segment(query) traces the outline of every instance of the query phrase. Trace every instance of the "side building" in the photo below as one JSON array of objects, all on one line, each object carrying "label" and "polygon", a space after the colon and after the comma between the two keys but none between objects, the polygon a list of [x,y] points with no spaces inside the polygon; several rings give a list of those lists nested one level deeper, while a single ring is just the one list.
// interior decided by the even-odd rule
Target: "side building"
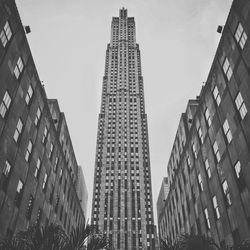
[{"label": "side building", "polygon": [[96,154],[94,182],[92,205],[92,224],[97,225],[100,231],[105,233],[116,250],[155,250],[157,246],[154,220],[151,178],[151,172],[147,116],[145,111],[144,88],[141,63],[141,55],[139,46],[136,42],[136,26],[134,17],[129,17],[127,9],[123,8],[119,12],[119,17],[113,17],[111,27],[111,40],[107,47],[102,90],[101,107],[99,115]]},{"label": "side building", "polygon": [[39,78],[19,15],[14,0],[0,0],[0,226],[0,238],[13,234],[20,230],[26,229],[29,224],[36,222],[43,226],[51,222],[61,225],[68,232],[79,224],[85,222],[85,216],[76,189],[79,168],[75,156],[64,114],[60,111],[57,100],[49,100]]},{"label": "side building", "polygon": [[87,205],[88,197],[87,188],[83,172],[81,166],[79,166],[78,169],[78,181],[76,186],[76,190],[81,204],[82,210],[83,210],[85,215],[87,214]]},{"label": "side building", "polygon": [[250,107],[250,44],[249,40],[250,32],[250,2],[243,0],[234,0],[232,5],[213,63],[206,82],[197,98],[189,101],[186,112],[182,114],[174,143],[167,168],[170,185],[170,190],[164,206],[160,223],[164,219],[166,223],[165,229],[167,238],[174,242],[181,233],[205,234],[214,238],[216,242],[222,246],[235,244],[250,237],[250,119],[249,115]]},{"label": "side building", "polygon": [[164,216],[164,208],[165,202],[168,196],[169,190],[169,182],[168,177],[164,177],[162,181],[162,183],[158,197],[157,202],[157,208],[158,226],[159,238],[164,239],[167,237],[165,232],[166,228],[166,224]]}]

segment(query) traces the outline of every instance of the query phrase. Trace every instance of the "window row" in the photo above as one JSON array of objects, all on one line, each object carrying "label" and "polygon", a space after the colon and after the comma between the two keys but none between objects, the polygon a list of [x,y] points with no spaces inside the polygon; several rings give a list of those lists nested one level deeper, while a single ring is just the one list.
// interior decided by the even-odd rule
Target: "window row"
[{"label": "window row", "polygon": [[[10,105],[12,101],[12,99],[8,91],[6,91],[3,97],[2,101],[0,105],[0,114],[2,118],[5,118],[7,112],[10,108]],[[29,85],[25,99],[26,104],[29,105],[30,103],[30,101],[33,95],[33,88]],[[40,113],[41,115],[41,112]]]}]

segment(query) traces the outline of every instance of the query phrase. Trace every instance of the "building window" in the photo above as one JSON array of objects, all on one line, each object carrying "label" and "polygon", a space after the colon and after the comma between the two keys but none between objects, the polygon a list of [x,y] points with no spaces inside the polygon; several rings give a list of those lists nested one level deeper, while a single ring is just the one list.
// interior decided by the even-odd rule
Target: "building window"
[{"label": "building window", "polygon": [[21,58],[22,57],[19,57],[16,65],[14,69],[14,74],[17,80],[19,78],[21,73],[22,73],[24,66],[23,62]]},{"label": "building window", "polygon": [[240,45],[241,49],[243,49],[248,38],[246,33],[245,32],[241,23],[239,23],[236,30],[235,35],[234,35],[236,40],[239,45]]},{"label": "building window", "polygon": [[58,166],[58,161],[59,161],[58,157],[56,157],[54,167],[54,171],[56,174]]},{"label": "building window", "polygon": [[208,125],[209,128],[211,125],[211,119],[210,114],[208,108],[206,108],[205,115],[206,121]]},{"label": "building window", "polygon": [[11,103],[11,99],[9,93],[6,91],[3,98],[2,102],[0,106],[0,114],[2,117],[3,118],[5,117],[6,113],[9,108]]},{"label": "building window", "polygon": [[63,175],[63,170],[61,168],[59,175],[59,184],[61,184]]},{"label": "building window", "polygon": [[223,70],[225,74],[227,76],[228,82],[231,78],[232,74],[233,74],[232,69],[229,62],[228,58],[226,57],[223,64]]},{"label": "building window", "polygon": [[36,224],[39,225],[40,225],[42,214],[42,209],[39,208],[38,210]]},{"label": "building window", "polygon": [[223,125],[223,130],[225,135],[227,139],[227,142],[230,143],[232,139],[232,136],[229,126],[227,119],[226,119]]},{"label": "building window", "polygon": [[29,105],[31,99],[33,95],[33,90],[31,86],[32,85],[30,85],[27,92],[25,99],[26,104]]},{"label": "building window", "polygon": [[26,217],[29,221],[30,220],[32,212],[33,207],[34,199],[32,195],[31,194],[29,199],[27,208],[26,213]]},{"label": "building window", "polygon": [[23,124],[21,118],[19,118],[16,128],[14,134],[13,139],[14,137],[15,142],[18,142],[18,140],[22,131],[23,127]]},{"label": "building window", "polygon": [[23,191],[23,187],[24,189],[23,184],[24,183],[20,180],[19,180],[16,191],[15,200],[15,204],[18,208],[19,207],[21,202]]},{"label": "building window", "polygon": [[197,152],[195,143],[192,144],[192,149],[195,159],[197,159]]},{"label": "building window", "polygon": [[4,47],[6,47],[7,44],[9,40],[10,40],[12,36],[12,32],[8,21],[7,21],[4,26],[3,30],[0,33],[0,39],[3,46]]},{"label": "building window", "polygon": [[203,134],[200,126],[198,129],[198,133],[201,143],[202,145],[204,141],[204,139]]},{"label": "building window", "polygon": [[203,183],[202,178],[200,172],[198,175],[198,179],[200,190],[201,191],[203,191]]},{"label": "building window", "polygon": [[46,141],[48,134],[48,130],[46,126],[45,126],[43,135],[42,139],[42,143],[45,144],[46,142]]},{"label": "building window", "polygon": [[37,162],[36,167],[34,175],[38,180],[40,172],[41,165],[41,161],[39,157],[37,160]]},{"label": "building window", "polygon": [[225,201],[227,206],[228,206],[232,205],[231,196],[229,190],[228,184],[226,180],[225,180],[222,185],[224,194],[225,196]]},{"label": "building window", "polygon": [[40,120],[41,116],[41,109],[38,107],[36,114],[35,121],[34,120],[35,126],[37,126]]},{"label": "building window", "polygon": [[217,160],[217,162],[220,162],[221,158],[218,146],[217,142],[215,141],[213,145],[213,150]]},{"label": "building window", "polygon": [[52,157],[54,147],[53,143],[51,143],[48,157],[49,157],[50,160]]},{"label": "building window", "polygon": [[238,179],[240,178],[242,169],[241,170],[241,165],[240,161],[237,161],[234,167],[236,175]]},{"label": "building window", "polygon": [[210,229],[211,227],[209,217],[207,208],[204,209],[204,214],[205,216],[207,229]]},{"label": "building window", "polygon": [[42,186],[42,189],[45,193],[46,190],[48,177],[47,173],[45,173]]},{"label": "building window", "polygon": [[221,98],[219,93],[218,88],[216,85],[213,90],[213,95],[217,105],[218,107],[221,102]]},{"label": "building window", "polygon": [[10,175],[12,167],[8,161],[6,160],[3,170],[1,180],[0,179],[1,186],[4,192],[6,192],[8,185]]},{"label": "building window", "polygon": [[9,177],[10,173],[10,172],[12,168],[9,162],[6,160],[4,168],[2,173],[6,178]]},{"label": "building window", "polygon": [[239,188],[240,191],[244,190],[246,185],[244,178],[242,174],[242,170],[240,161],[237,161],[235,165],[234,166],[235,173],[237,178],[237,181]]},{"label": "building window", "polygon": [[28,162],[29,161],[33,146],[33,144],[31,140],[29,140],[29,141],[26,152],[25,156],[25,160]]},{"label": "building window", "polygon": [[235,102],[238,112],[239,111],[241,118],[241,119],[245,119],[243,118],[245,117],[247,113],[247,109],[241,94],[240,91],[236,97]]},{"label": "building window", "polygon": [[187,155],[186,160],[188,167],[191,168],[191,163],[189,155]]},{"label": "building window", "polygon": [[205,167],[208,178],[211,178],[211,169],[207,158],[205,162]]},{"label": "building window", "polygon": [[220,214],[217,200],[216,196],[213,196],[212,200],[213,202],[213,206],[215,214],[216,219],[219,219],[220,218]]}]

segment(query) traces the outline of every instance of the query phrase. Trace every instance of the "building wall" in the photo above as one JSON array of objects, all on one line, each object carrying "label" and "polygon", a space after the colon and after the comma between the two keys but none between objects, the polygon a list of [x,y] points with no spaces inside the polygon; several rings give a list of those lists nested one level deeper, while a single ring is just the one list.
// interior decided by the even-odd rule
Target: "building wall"
[{"label": "building wall", "polygon": [[[51,103],[46,97],[45,91],[39,79],[20,18],[14,0],[0,0],[0,121],[0,234],[0,238],[26,228],[30,223],[37,222],[42,225],[52,222],[62,225],[67,232],[81,222],[85,222],[85,217],[75,190],[75,181],[77,177],[77,171],[73,176],[69,168],[68,159],[61,144],[59,135],[63,133],[63,129],[60,123],[55,124],[55,116],[62,123],[66,123],[63,115],[60,111],[58,104],[52,108]],[[75,158],[72,146],[70,150],[71,157]],[[73,161],[73,169],[77,169],[77,163]],[[64,136],[70,140],[68,130]],[[39,117],[38,110],[42,111]],[[7,92],[11,99],[7,98]],[[20,126],[20,118],[23,126]],[[21,181],[23,185],[20,190]]]},{"label": "building wall", "polygon": [[[166,237],[174,242],[181,233],[199,233],[211,236],[222,245],[230,245],[250,237],[250,197],[249,193],[250,185],[250,151],[249,145],[250,137],[250,120],[249,116],[250,106],[250,93],[249,89],[250,75],[250,44],[249,40],[250,32],[250,1],[239,0],[233,2],[213,63],[206,82],[196,100],[189,101],[186,112],[182,115],[168,165],[168,176],[170,180],[170,191],[164,207],[163,216],[160,222],[165,225]],[[238,29],[243,26],[243,31]]]},{"label": "building wall", "polygon": [[165,222],[163,217],[164,215],[164,208],[165,202],[168,196],[169,190],[169,184],[168,177],[164,177],[162,181],[162,183],[158,197],[157,202],[157,207],[158,225],[158,230],[160,237],[160,238],[164,239],[166,237],[165,234]]},{"label": "building wall", "polygon": [[153,207],[151,183],[150,163],[148,139],[147,118],[145,111],[143,85],[143,78],[141,72],[141,63],[139,46],[136,42],[134,18],[127,16],[127,9],[120,9],[119,17],[113,17],[111,27],[111,41],[108,45],[106,53],[105,72],[103,83],[101,110],[99,116],[96,155],[94,185],[93,192],[92,215],[92,223],[98,226],[101,231],[103,231],[112,242],[115,249],[122,249],[126,250],[139,249],[155,249],[155,230],[153,214]]},{"label": "building wall", "polygon": [[78,181],[76,186],[76,190],[81,204],[82,210],[83,210],[85,215],[87,214],[87,205],[88,197],[87,188],[84,176],[83,171],[81,166],[78,166]]}]

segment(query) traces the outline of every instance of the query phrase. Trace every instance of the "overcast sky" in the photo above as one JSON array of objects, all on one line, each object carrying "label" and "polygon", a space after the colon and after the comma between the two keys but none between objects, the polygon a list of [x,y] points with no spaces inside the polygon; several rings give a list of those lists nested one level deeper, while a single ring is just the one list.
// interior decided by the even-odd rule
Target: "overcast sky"
[{"label": "overcast sky", "polygon": [[142,61],[142,72],[144,79],[145,101],[146,111],[148,115],[151,164],[154,210],[156,216],[156,203],[162,178],[167,175],[167,165],[181,113],[185,110],[188,99],[192,99],[199,95],[202,84],[206,79],[221,35],[216,32],[217,26],[224,24],[233,0],[16,0],[22,20],[24,25],[30,25],[31,29],[28,39],[40,78],[44,83],[48,98],[57,98],[61,109],[65,113],[78,164],[82,166],[85,177],[89,195],[88,206],[88,217],[90,217],[91,208],[97,127],[97,120],[100,107],[102,80],[104,69],[106,47],[110,40],[111,18],[119,15],[119,8],[124,7],[128,9],[128,15],[135,17],[136,24],[137,42],[140,46]]}]

